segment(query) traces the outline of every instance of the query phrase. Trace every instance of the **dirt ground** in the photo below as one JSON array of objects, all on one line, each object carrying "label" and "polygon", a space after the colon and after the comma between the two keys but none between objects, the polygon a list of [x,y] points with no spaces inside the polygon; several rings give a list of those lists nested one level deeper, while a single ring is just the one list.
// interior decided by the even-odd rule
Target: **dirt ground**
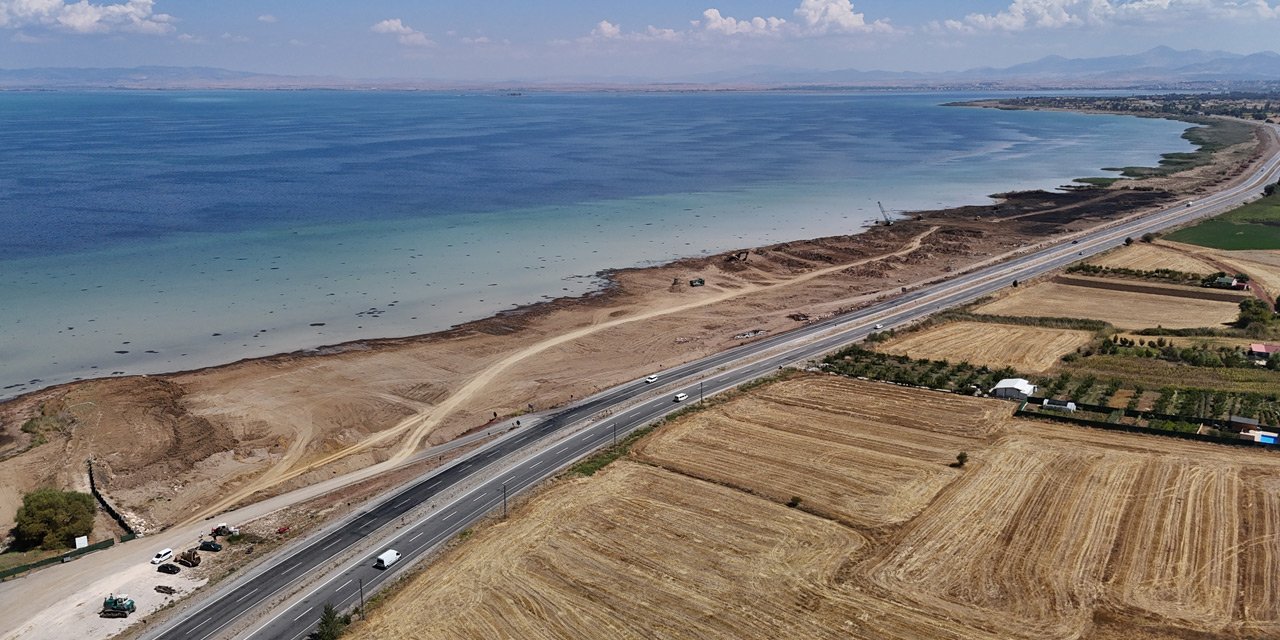
[{"label": "dirt ground", "polygon": [[1045,282],[1020,289],[976,308],[977,313],[1014,316],[1086,318],[1106,321],[1121,329],[1137,329],[1159,326],[1170,328],[1215,327],[1234,321],[1238,313],[1238,305],[1234,303],[1192,299],[1172,296],[1117,291],[1068,285],[1055,282]]},{"label": "dirt ground", "polygon": [[1260,287],[1262,295],[1268,300],[1274,302],[1280,294],[1280,250],[1254,250],[1230,251],[1177,243],[1167,243],[1189,253],[1221,266],[1222,270],[1244,273],[1250,276],[1253,287]]},{"label": "dirt ground", "polygon": [[[1012,404],[814,375],[767,387],[657,430],[632,455],[591,478],[560,482],[518,509],[510,520],[486,527],[411,580],[352,633],[357,639],[388,640],[414,637],[809,638],[1267,638],[1280,633],[1280,458],[1275,453],[1008,419]],[[843,486],[851,500],[814,491],[794,509],[783,501],[812,477],[819,488]],[[961,438],[971,458],[964,469],[947,468],[941,453],[959,443],[946,438]],[[815,456],[816,444],[795,452],[782,450],[801,435],[831,450]],[[896,492],[913,494],[888,518],[882,504]],[[713,444],[720,450],[714,457],[687,453],[686,446],[705,451]],[[955,426],[939,422],[949,406],[955,408]],[[908,488],[923,479],[931,486],[923,493]]]},{"label": "dirt ground", "polygon": [[1088,343],[1093,337],[1092,332],[1027,326],[972,322],[954,322],[907,334],[875,347],[877,351],[919,358],[957,362],[963,361],[995,368],[1011,367],[1027,373],[1044,372],[1056,364],[1062,356]]},{"label": "dirt ground", "polygon": [[[1138,213],[1177,198],[1200,183],[1167,181],[1171,191],[1131,189],[1132,184],[1096,191],[1009,194],[995,204],[921,213],[914,219],[841,236],[788,243],[609,274],[612,286],[598,294],[543,303],[431,335],[350,343],[177,374],[97,380],[58,386],[0,404],[0,529],[11,523],[17,495],[41,485],[68,487],[84,485],[84,461],[93,458],[103,488],[141,531],[155,531],[355,469],[382,468],[404,460],[423,445],[443,443],[495,419],[564,404],[574,398],[736,345],[748,331],[780,332],[804,321],[852,308],[1032,245],[1049,236]],[[60,421],[41,446],[30,447],[34,437],[18,428],[43,407]],[[1240,159],[1222,155],[1219,170],[1239,173]],[[687,287],[691,277],[705,277],[706,287]]]}]

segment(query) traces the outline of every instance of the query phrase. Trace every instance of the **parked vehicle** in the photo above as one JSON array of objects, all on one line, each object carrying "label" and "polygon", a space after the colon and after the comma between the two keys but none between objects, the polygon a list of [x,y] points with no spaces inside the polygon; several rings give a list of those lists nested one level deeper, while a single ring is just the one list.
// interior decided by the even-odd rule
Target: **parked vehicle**
[{"label": "parked vehicle", "polygon": [[389,567],[400,559],[401,555],[397,550],[390,549],[377,556],[375,564],[375,568],[381,569],[385,569]]},{"label": "parked vehicle", "polygon": [[682,402],[688,398],[688,393],[677,393],[674,397],[674,402]]},{"label": "parked vehicle", "polygon": [[100,617],[107,618],[126,618],[131,613],[136,612],[136,607],[135,602],[126,595],[116,596],[112,594],[104,599],[100,615]]},{"label": "parked vehicle", "polygon": [[157,567],[157,571],[163,573],[172,575],[179,573],[181,569],[177,565],[170,563],[161,564]]},{"label": "parked vehicle", "polygon": [[221,523],[212,529],[210,535],[214,537],[223,536],[227,536],[239,534],[239,529],[235,527],[230,526],[226,523]]},{"label": "parked vehicle", "polygon": [[221,544],[212,540],[202,540],[199,546],[199,550],[202,551],[219,552],[224,548]]},{"label": "parked vehicle", "polygon": [[151,563],[157,565],[169,561],[173,556],[173,550],[170,548],[165,548],[160,551],[152,558]]},{"label": "parked vehicle", "polygon": [[179,555],[176,561],[180,564],[187,567],[197,567],[202,561],[197,548],[190,548]]}]

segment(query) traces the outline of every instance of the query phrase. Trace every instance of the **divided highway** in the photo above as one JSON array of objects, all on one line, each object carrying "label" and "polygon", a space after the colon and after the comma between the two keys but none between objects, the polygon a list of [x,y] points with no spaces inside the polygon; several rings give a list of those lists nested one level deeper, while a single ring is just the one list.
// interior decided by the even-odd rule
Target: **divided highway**
[{"label": "divided highway", "polygon": [[[260,605],[282,597],[307,574],[320,569],[385,526],[399,524],[412,509],[442,494],[461,492],[459,496],[397,532],[389,542],[367,552],[311,589],[303,598],[237,635],[258,640],[297,640],[312,631],[326,602],[345,610],[359,603],[361,585],[366,597],[405,566],[487,514],[502,510],[504,499],[534,485],[582,457],[690,402],[697,402],[700,392],[708,395],[763,376],[787,364],[810,360],[865,337],[878,322],[890,327],[910,322],[1034,277],[1122,243],[1123,239],[1157,231],[1223,210],[1255,196],[1280,173],[1280,156],[1275,156],[1235,187],[1137,219],[1077,235],[1077,244],[1059,244],[898,296],[892,300],[756,341],[662,372],[659,382],[651,385],[639,379],[597,394],[518,432],[387,498],[333,530],[313,537],[262,571],[143,636],[149,640],[210,640],[231,634],[231,626]],[[375,556],[389,547],[400,551],[402,559],[386,571],[373,568]],[[677,391],[691,396],[684,404],[672,401]],[[648,397],[657,385],[665,390],[658,398]],[[607,410],[608,418],[582,426]],[[533,456],[520,454],[542,446]]]}]

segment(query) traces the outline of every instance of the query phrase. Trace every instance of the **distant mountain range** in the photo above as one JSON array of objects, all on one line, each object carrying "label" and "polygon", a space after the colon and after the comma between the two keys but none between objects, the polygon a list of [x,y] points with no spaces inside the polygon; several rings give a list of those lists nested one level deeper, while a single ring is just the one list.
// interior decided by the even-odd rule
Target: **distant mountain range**
[{"label": "distant mountain range", "polygon": [[414,89],[511,86],[544,87],[614,86],[685,87],[693,86],[742,87],[833,86],[864,87],[975,87],[1021,89],[1044,88],[1146,88],[1225,84],[1280,84],[1280,54],[1268,51],[1245,55],[1218,51],[1184,50],[1159,47],[1137,54],[1090,58],[1045,57],[1035,61],[1002,68],[983,67],[961,71],[927,73],[845,69],[826,71],[757,66],[729,72],[701,74],[672,81],[637,78],[581,80],[526,80],[499,82],[436,81],[424,79],[350,79],[333,77],[273,75],[205,67],[63,68],[0,69],[0,89],[136,88],[148,89],[245,88],[249,89],[362,88]]}]

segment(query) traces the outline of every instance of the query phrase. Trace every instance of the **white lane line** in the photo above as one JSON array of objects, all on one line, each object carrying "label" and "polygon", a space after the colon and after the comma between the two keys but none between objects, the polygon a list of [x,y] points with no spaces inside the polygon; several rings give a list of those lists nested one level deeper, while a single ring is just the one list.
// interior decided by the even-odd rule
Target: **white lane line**
[{"label": "white lane line", "polygon": [[208,618],[194,627],[192,627],[192,631],[209,622],[213,618]]},{"label": "white lane line", "polygon": [[344,583],[335,590],[335,591],[339,591],[341,590],[350,584],[354,579],[350,579]]},{"label": "white lane line", "polygon": [[557,454],[562,454],[568,450],[570,446],[565,446],[556,451]]},{"label": "white lane line", "polygon": [[451,510],[447,512],[446,512],[443,517],[445,519],[450,519],[455,511],[456,510]]},{"label": "white lane line", "polygon": [[419,537],[425,533],[420,531],[420,532],[416,534],[407,541],[411,542],[415,540]]},{"label": "white lane line", "polygon": [[233,602],[239,602],[247,598],[259,590],[256,588],[238,598]]},{"label": "white lane line", "polygon": [[337,537],[339,538],[336,538],[331,542],[323,547],[322,546],[322,550],[330,547],[342,541],[342,537]]},{"label": "white lane line", "polygon": [[536,467],[539,466],[542,462],[541,460],[536,460],[538,461],[534,461],[530,466],[532,467]]},{"label": "white lane line", "polygon": [[398,508],[412,501],[411,499],[407,499],[393,505],[393,509]]},{"label": "white lane line", "polygon": [[313,607],[309,607],[293,619],[295,622],[310,612]]},{"label": "white lane line", "polygon": [[436,481],[426,487],[429,489],[433,488],[441,483],[441,481]]}]

